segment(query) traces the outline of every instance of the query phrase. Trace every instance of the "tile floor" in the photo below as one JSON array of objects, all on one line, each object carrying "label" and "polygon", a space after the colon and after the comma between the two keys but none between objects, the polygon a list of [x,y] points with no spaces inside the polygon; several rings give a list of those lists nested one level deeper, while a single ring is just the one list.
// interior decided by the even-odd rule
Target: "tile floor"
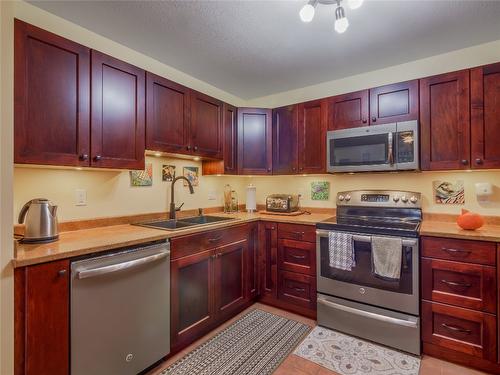
[{"label": "tile floor", "polygon": [[[231,324],[241,316],[251,309],[259,308],[265,311],[304,323],[312,327],[317,324],[314,320],[263,304],[256,303],[240,314],[225,323],[216,329],[195,342],[177,354],[161,364],[155,369],[149,372],[147,375],[159,375],[161,371],[188,353],[202,343],[208,340],[225,328]],[[338,374],[314,363],[292,354],[290,354],[274,373],[274,375],[335,375]],[[420,375],[485,375],[486,373],[463,367],[428,356],[423,356],[420,371]]]}]

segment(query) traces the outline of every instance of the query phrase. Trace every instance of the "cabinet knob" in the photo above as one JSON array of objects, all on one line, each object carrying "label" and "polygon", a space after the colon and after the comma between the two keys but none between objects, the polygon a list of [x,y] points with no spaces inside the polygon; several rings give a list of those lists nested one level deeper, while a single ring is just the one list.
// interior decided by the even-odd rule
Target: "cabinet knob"
[{"label": "cabinet knob", "polygon": [[376,117],[372,117],[372,122],[376,122],[377,118]]},{"label": "cabinet knob", "polygon": [[198,149],[198,147],[196,146],[194,146],[194,151],[197,151]]},{"label": "cabinet knob", "polygon": [[476,164],[480,165],[483,164],[483,160],[479,158],[478,158],[476,159],[475,160]]},{"label": "cabinet knob", "polygon": [[362,123],[367,123],[367,119],[365,118],[363,118],[362,121]]},{"label": "cabinet knob", "polygon": [[468,160],[467,159],[463,159],[462,161],[461,159],[461,163],[464,165],[468,165]]},{"label": "cabinet knob", "polygon": [[187,151],[191,150],[191,146],[186,146],[186,150],[189,150]]},{"label": "cabinet knob", "polygon": [[296,171],[296,168],[294,167],[292,167],[292,171]]},{"label": "cabinet knob", "polygon": [[267,168],[267,171],[270,172],[271,172],[272,169],[271,168]]},{"label": "cabinet knob", "polygon": [[94,161],[99,161],[103,158],[102,157],[101,155],[97,155],[94,157]]},{"label": "cabinet knob", "polygon": [[80,161],[84,161],[88,160],[88,154],[81,154],[80,156],[79,154],[79,159]]},{"label": "cabinet knob", "polygon": [[58,275],[61,276],[62,276],[66,275],[67,271],[66,269],[62,269],[58,271]]}]

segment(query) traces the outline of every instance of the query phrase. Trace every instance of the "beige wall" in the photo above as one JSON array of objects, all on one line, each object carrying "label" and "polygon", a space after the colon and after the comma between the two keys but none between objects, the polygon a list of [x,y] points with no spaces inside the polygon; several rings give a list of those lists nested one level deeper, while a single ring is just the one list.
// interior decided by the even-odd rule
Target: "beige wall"
[{"label": "beige wall", "polygon": [[[1,273],[0,298],[0,331],[1,335],[0,374],[12,374],[13,356],[13,295],[12,272],[9,263],[13,255],[12,238],[12,223],[22,203],[36,196],[46,196],[60,205],[60,216],[62,220],[147,212],[165,209],[168,203],[166,195],[168,184],[160,181],[159,165],[164,161],[153,158],[155,180],[152,188],[130,188],[128,172],[18,168],[13,172],[12,160],[13,106],[13,18],[16,17],[94,48],[238,106],[252,106],[273,107],[365,88],[488,63],[500,60],[500,41],[482,45],[380,70],[249,101],[245,101],[128,48],[23,2],[0,1],[1,54],[0,59],[1,88],[0,95],[1,142],[0,147],[0,241],[1,245],[0,258]],[[312,202],[309,198],[310,181],[326,179],[332,183],[332,197],[338,190],[364,188],[397,188],[422,191],[425,197],[424,209],[435,212],[457,212],[458,207],[441,207],[431,203],[431,183],[435,178],[462,179],[466,182],[466,207],[488,214],[498,214],[500,172],[463,172],[459,173],[432,173],[372,174],[311,177],[202,177],[195,196],[187,196],[187,191],[181,185],[177,186],[178,201],[186,201],[186,208],[206,207],[214,205],[208,199],[209,192],[216,191],[216,202],[220,203],[222,187],[228,182],[239,192],[240,200],[244,202],[244,187],[251,181],[257,186],[258,200],[262,203],[266,194],[278,192],[300,192],[304,195],[303,206],[333,206],[333,199],[325,203]],[[479,205],[471,193],[473,182],[490,181],[496,185],[496,195],[493,203]],[[86,188],[88,197],[88,206],[74,207],[75,188]],[[177,166],[197,164],[193,162],[174,161]]]},{"label": "beige wall", "polygon": [[13,254],[12,204],[13,200],[12,191],[12,181],[13,125],[13,35],[12,31],[13,23],[13,11],[12,4],[0,1],[0,114],[0,374],[7,375],[13,373],[13,271],[10,264]]},{"label": "beige wall", "polygon": [[[190,160],[153,157],[146,157],[146,163],[152,163],[153,169],[153,185],[149,187],[130,187],[129,171],[125,171],[58,169],[46,169],[26,167],[16,167],[14,173],[14,220],[17,220],[17,216],[23,204],[29,200],[38,197],[48,198],[59,206],[58,217],[60,221],[79,219],[125,215],[153,212],[167,211],[170,203],[170,189],[171,183],[162,181],[161,169],[163,164],[176,165],[176,175],[182,175],[183,167],[188,166],[198,167],[201,175],[201,162]],[[185,202],[183,209],[190,209],[222,206],[222,197],[225,184],[230,183],[239,194],[243,194],[242,187],[243,180],[234,179],[225,176],[217,177],[200,176],[199,186],[194,188],[195,192],[192,196],[187,187],[183,187],[183,181],[178,181],[175,185],[175,200],[177,204]],[[87,206],[75,206],[76,189],[85,189],[87,193]],[[216,199],[208,199],[211,194]]]},{"label": "beige wall", "polygon": [[[500,171],[479,172],[473,171],[471,172],[424,172],[374,173],[347,175],[349,174],[336,175],[300,176],[260,177],[247,178],[257,187],[257,203],[264,203],[266,195],[274,193],[302,194],[301,204],[305,207],[335,207],[335,196],[340,191],[362,189],[390,189],[420,192],[423,197],[423,208],[425,212],[458,214],[461,208],[466,208],[487,215],[500,215]],[[433,187],[432,183],[437,180],[453,181],[460,180],[464,181],[465,195],[465,206],[436,204],[433,200]],[[311,201],[311,185],[312,181],[330,181],[330,199],[326,201]],[[489,182],[495,185],[494,196],[487,202],[478,201],[475,195],[475,186],[476,182]]]}]

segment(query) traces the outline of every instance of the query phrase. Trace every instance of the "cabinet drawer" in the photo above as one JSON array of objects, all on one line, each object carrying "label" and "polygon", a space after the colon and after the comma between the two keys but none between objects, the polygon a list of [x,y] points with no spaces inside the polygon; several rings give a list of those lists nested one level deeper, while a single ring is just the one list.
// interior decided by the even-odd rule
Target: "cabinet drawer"
[{"label": "cabinet drawer", "polygon": [[422,301],[422,341],[491,361],[496,361],[496,316],[476,311],[426,301]]},{"label": "cabinet drawer", "polygon": [[314,276],[316,275],[316,271],[315,256],[316,246],[314,243],[285,239],[280,239],[278,243],[278,268],[281,270],[296,272]]},{"label": "cabinet drawer", "polygon": [[496,313],[496,271],[495,267],[426,258],[422,258],[422,288],[423,298],[425,299],[483,311],[492,313]]},{"label": "cabinet drawer", "polygon": [[248,225],[242,225],[240,226],[230,227],[228,228],[208,231],[197,234],[188,235],[171,238],[171,259],[175,259],[213,248],[222,246],[234,242],[246,239],[248,235]]},{"label": "cabinet drawer", "polygon": [[278,278],[278,298],[286,302],[312,309],[315,309],[316,305],[316,281],[315,277],[297,273],[284,271],[280,271]]},{"label": "cabinet drawer", "polygon": [[311,242],[316,243],[316,230],[315,226],[295,224],[280,223],[278,226],[278,239],[287,239],[303,241]]},{"label": "cabinet drawer", "polygon": [[496,260],[495,243],[489,242],[453,239],[432,237],[422,237],[422,255],[427,257],[473,263],[496,266]]}]

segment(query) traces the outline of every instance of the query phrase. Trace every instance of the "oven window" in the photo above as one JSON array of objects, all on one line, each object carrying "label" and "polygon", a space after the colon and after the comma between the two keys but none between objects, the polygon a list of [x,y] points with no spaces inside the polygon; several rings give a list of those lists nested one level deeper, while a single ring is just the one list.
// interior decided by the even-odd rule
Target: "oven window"
[{"label": "oven window", "polygon": [[388,138],[387,134],[375,134],[377,135],[372,135],[335,139],[330,139],[330,148],[333,152],[330,153],[330,165],[335,166],[346,166],[386,164],[388,159]]},{"label": "oven window", "polygon": [[415,158],[415,151],[414,147],[415,141],[415,135],[414,131],[403,131],[401,132],[397,132],[396,135],[397,159],[398,163],[409,163],[414,162]]},{"label": "oven window", "polygon": [[392,281],[377,277],[372,272],[371,247],[370,243],[354,241],[354,247],[356,264],[351,271],[346,271],[331,267],[329,264],[329,252],[328,237],[320,237],[320,252],[321,260],[320,267],[321,277],[324,277],[343,282],[380,289],[388,291],[406,294],[412,294],[412,248],[405,246],[402,247],[403,255],[400,279]]}]

